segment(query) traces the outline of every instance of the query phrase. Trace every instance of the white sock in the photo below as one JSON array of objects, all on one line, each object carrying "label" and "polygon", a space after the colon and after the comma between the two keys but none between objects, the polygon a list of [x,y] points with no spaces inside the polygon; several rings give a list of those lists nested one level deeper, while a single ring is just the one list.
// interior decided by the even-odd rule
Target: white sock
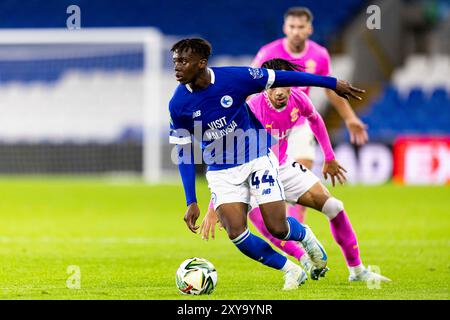
[{"label": "white sock", "polygon": [[360,265],[353,267],[348,267],[349,271],[351,276],[355,276],[364,271],[365,269],[364,265],[361,263]]},{"label": "white sock", "polygon": [[281,271],[285,272],[285,273],[294,268],[297,268],[300,267],[288,259],[287,260],[285,264],[282,268]]},{"label": "white sock", "polygon": [[304,254],[300,257],[299,261],[303,267],[307,267],[306,266],[311,264],[312,263],[308,255],[306,253]]}]

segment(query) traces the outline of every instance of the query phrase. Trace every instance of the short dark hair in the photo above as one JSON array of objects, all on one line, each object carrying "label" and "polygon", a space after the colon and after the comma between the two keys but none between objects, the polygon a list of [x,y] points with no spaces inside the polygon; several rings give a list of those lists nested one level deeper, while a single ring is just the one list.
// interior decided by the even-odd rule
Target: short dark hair
[{"label": "short dark hair", "polygon": [[212,49],[211,45],[208,41],[201,38],[186,38],[188,39],[183,39],[174,44],[171,49],[171,52],[182,52],[191,49],[192,52],[198,54],[200,57],[208,60],[210,55],[211,55]]},{"label": "short dark hair", "polygon": [[307,19],[307,21],[312,23],[313,19],[313,15],[311,11],[308,8],[304,7],[291,7],[286,11],[284,15],[284,19],[285,19],[290,16],[299,17],[305,16]]},{"label": "short dark hair", "polygon": [[297,71],[304,71],[304,67],[301,66],[293,63],[287,60],[282,59],[278,58],[276,58],[264,62],[261,67],[263,68],[276,70]]}]

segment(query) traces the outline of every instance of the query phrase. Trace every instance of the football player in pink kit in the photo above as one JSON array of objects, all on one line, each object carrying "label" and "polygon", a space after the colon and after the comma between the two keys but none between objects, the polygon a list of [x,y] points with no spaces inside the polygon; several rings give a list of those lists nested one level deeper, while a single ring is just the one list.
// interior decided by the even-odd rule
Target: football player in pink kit
[{"label": "football player in pink kit", "polygon": [[[307,95],[298,88],[274,88],[251,97],[247,103],[256,117],[266,129],[270,133],[278,139],[278,144],[272,148],[279,161],[279,177],[282,183],[287,201],[291,203],[296,203],[319,210],[329,218],[332,235],[341,248],[347,263],[350,274],[349,281],[367,281],[371,280],[388,281],[390,280],[365,268],[361,261],[356,235],[345,211],[342,202],[332,196],[327,189],[311,171],[288,157],[287,152],[289,131],[303,118],[307,120],[322,150],[325,160],[322,172],[326,180],[329,174],[334,187],[336,178],[342,184],[345,180],[344,170],[336,160],[323,119],[317,112]],[[316,280],[327,272],[327,268],[313,264],[303,248],[293,241],[282,241],[273,237],[267,229],[258,206],[252,202],[249,217],[258,230],[277,247],[298,260],[312,279]],[[214,230],[217,217],[211,205],[201,225],[201,231],[204,238],[208,239],[210,230],[214,238]],[[298,70],[296,65],[282,59],[274,59],[263,63],[264,68],[279,70]]]},{"label": "football player in pink kit", "polygon": [[[292,62],[304,68],[306,72],[327,76],[331,74],[330,63],[330,57],[326,48],[309,39],[313,31],[312,24],[313,16],[309,9],[302,7],[296,7],[288,9],[284,16],[283,32],[287,37],[276,40],[262,47],[257,54],[252,63],[253,67],[261,67],[262,63],[274,58],[281,58]],[[300,121],[292,130],[290,137],[290,146],[287,153],[298,162],[302,164],[311,170],[315,156],[315,144],[314,137],[307,123]],[[328,99],[345,122],[350,134],[351,142],[360,145],[367,142],[368,138],[365,124],[356,116],[347,100],[340,97],[331,90],[326,90]],[[305,215],[305,209],[298,205],[296,206],[288,206],[288,214],[304,223]],[[309,86],[299,88],[307,94],[309,94]]]}]

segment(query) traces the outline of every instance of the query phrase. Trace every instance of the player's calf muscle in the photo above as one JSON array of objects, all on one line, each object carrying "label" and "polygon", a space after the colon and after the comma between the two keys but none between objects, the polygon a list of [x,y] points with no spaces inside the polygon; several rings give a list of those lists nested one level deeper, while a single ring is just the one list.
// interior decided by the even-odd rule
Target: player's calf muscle
[{"label": "player's calf muscle", "polygon": [[288,226],[286,220],[286,211],[284,203],[276,201],[278,202],[268,203],[260,206],[262,217],[263,215],[264,222],[268,230],[274,238],[283,239],[287,236],[288,232]]},{"label": "player's calf muscle", "polygon": [[221,223],[227,232],[229,239],[233,240],[243,233],[247,228],[246,215],[244,206],[237,204],[225,204],[217,207],[217,212],[220,218]]},{"label": "player's calf muscle", "polygon": [[286,222],[284,222],[281,226],[280,224],[267,226],[267,228],[273,237],[282,240],[287,237],[288,231],[288,227]]},{"label": "player's calf muscle", "polygon": [[[287,236],[288,232],[288,226],[286,220],[286,215],[285,210],[282,217],[277,219],[273,217],[267,218],[266,219],[267,215],[263,216],[267,229],[273,237],[280,239],[284,239]],[[270,212],[268,212],[268,215],[270,215]]]}]

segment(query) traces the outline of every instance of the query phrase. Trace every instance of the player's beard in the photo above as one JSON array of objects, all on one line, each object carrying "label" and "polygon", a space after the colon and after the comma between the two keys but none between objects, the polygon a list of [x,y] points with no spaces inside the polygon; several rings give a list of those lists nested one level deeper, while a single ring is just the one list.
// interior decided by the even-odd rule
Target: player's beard
[{"label": "player's beard", "polygon": [[291,41],[291,47],[295,49],[296,51],[300,51],[304,49],[305,45],[306,39],[302,39],[301,38]]}]

